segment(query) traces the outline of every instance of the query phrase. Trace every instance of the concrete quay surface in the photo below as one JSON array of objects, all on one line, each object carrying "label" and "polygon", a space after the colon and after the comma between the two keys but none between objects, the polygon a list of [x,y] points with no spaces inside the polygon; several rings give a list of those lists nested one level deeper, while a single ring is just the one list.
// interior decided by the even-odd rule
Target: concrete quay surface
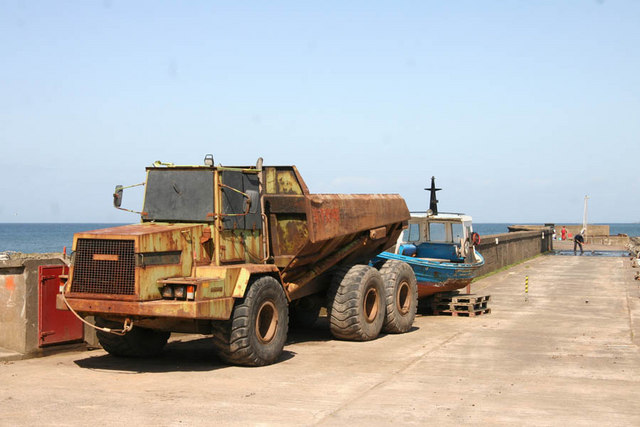
[{"label": "concrete quay surface", "polygon": [[[366,343],[335,341],[322,325],[310,330],[293,330],[280,363],[262,368],[231,367],[217,362],[208,339],[182,335],[173,340],[160,358],[149,360],[116,359],[101,351],[63,353],[41,358],[0,363],[0,425],[206,425],[361,425],[406,424],[453,425],[465,424],[518,425],[640,425],[640,291],[628,258],[564,256],[541,256],[481,280],[473,284],[472,293],[491,295],[491,314],[473,317],[418,316],[414,330],[404,335],[387,335]],[[528,276],[528,302],[524,293],[525,276]]]}]

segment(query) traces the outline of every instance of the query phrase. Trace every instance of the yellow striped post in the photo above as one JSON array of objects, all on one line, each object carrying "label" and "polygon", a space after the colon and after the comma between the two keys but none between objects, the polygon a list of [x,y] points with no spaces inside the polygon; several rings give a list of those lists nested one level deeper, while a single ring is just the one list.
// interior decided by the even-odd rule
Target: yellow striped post
[{"label": "yellow striped post", "polygon": [[528,276],[525,276],[525,301],[528,301],[528,280],[529,280]]}]

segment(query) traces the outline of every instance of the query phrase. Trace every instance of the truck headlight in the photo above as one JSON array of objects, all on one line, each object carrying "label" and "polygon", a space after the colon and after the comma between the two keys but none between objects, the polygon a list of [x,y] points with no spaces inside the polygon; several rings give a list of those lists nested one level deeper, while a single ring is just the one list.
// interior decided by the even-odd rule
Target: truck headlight
[{"label": "truck headlight", "polygon": [[169,285],[165,285],[162,289],[162,297],[164,298],[168,298],[172,299],[174,296],[173,288]]},{"label": "truck headlight", "polygon": [[173,289],[173,293],[175,298],[180,299],[184,299],[186,295],[186,293],[185,286],[175,286]]}]

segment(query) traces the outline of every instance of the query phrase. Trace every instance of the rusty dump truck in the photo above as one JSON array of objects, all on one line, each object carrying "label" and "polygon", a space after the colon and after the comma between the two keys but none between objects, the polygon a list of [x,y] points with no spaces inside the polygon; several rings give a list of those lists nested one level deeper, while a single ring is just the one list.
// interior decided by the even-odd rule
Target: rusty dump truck
[{"label": "rusty dump truck", "polygon": [[[339,339],[364,341],[376,338],[380,332],[401,333],[411,329],[417,306],[416,279],[410,267],[402,262],[389,260],[372,267],[368,260],[395,243],[410,217],[405,201],[398,195],[369,194],[365,195],[311,194],[295,166],[263,166],[260,158],[255,166],[237,167],[214,166],[212,156],[207,155],[202,166],[179,166],[157,162],[146,170],[143,210],[140,223],[79,233],[74,236],[70,269],[58,300],[58,308],[72,310],[80,317],[94,316],[99,341],[105,350],[116,356],[149,357],[161,352],[172,332],[213,334],[213,346],[222,360],[233,364],[259,366],[274,363],[279,358],[287,337],[290,315],[293,321],[310,322],[325,306],[332,334]],[[113,204],[121,209],[123,186],[117,186]]]}]

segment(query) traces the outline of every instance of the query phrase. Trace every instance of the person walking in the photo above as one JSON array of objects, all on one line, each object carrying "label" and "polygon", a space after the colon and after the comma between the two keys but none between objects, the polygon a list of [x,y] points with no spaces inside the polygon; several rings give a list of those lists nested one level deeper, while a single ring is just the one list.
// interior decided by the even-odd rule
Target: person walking
[{"label": "person walking", "polygon": [[567,231],[564,225],[563,224],[561,231],[561,239],[562,241],[566,240],[567,235]]},{"label": "person walking", "polygon": [[574,254],[576,254],[576,250],[579,245],[580,251],[580,253],[583,254],[583,247],[584,239],[583,234],[585,230],[584,229],[574,236]]}]

